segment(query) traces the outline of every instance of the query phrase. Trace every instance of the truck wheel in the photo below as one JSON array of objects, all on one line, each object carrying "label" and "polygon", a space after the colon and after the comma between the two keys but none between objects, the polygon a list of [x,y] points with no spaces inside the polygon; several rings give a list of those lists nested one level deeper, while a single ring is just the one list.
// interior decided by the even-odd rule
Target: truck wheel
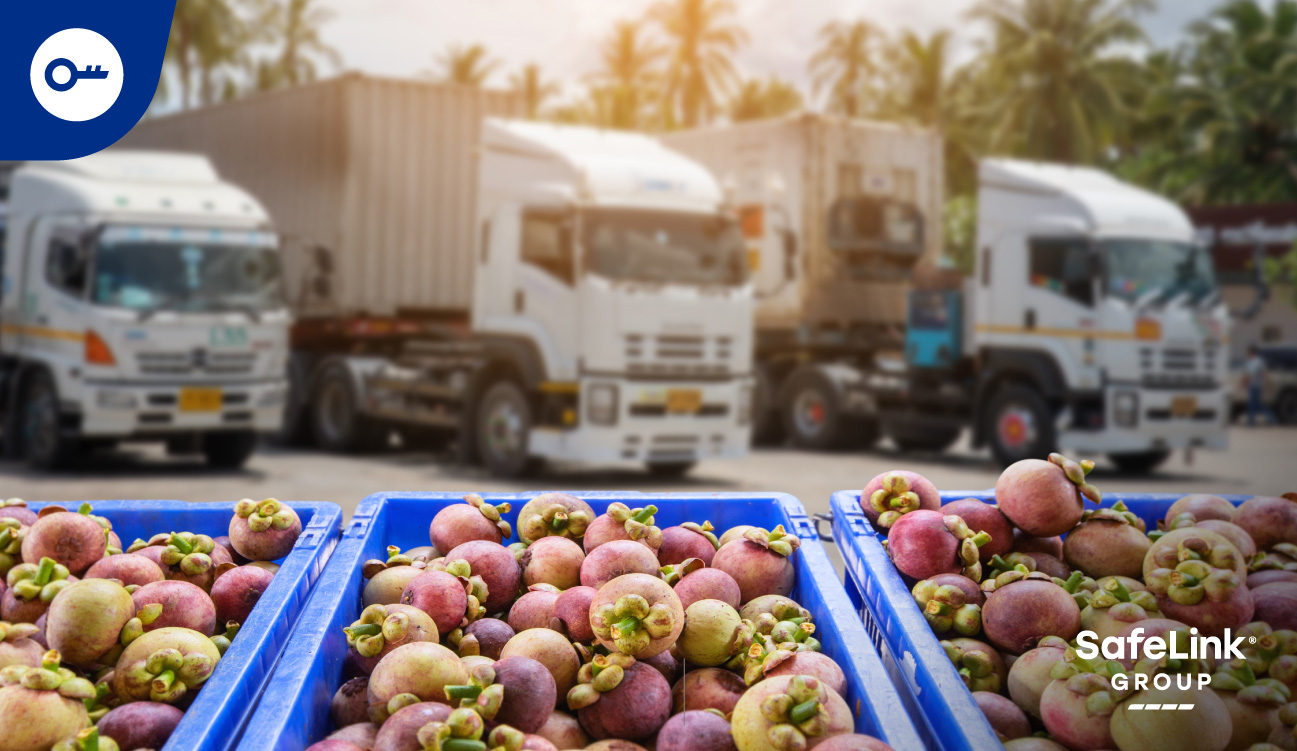
[{"label": "truck wheel", "polygon": [[1277,419],[1280,424],[1290,425],[1297,424],[1297,389],[1289,389],[1282,391],[1275,402],[1274,409]]},{"label": "truck wheel", "polygon": [[822,374],[814,370],[805,370],[792,376],[783,390],[783,425],[795,446],[816,450],[829,450],[841,447],[844,442],[844,433],[848,422],[841,413],[833,387]]},{"label": "truck wheel", "polygon": [[943,427],[912,427],[895,423],[888,426],[888,435],[899,450],[904,453],[919,452],[942,453],[958,441],[962,429]]},{"label": "truck wheel", "polygon": [[201,441],[202,451],[208,464],[214,468],[235,469],[242,467],[254,451],[257,443],[257,436],[253,431],[221,432],[204,434]]},{"label": "truck wheel", "polygon": [[1146,452],[1128,453],[1111,453],[1106,456],[1114,463],[1120,471],[1133,474],[1142,474],[1151,472],[1167,460],[1172,452],[1168,450],[1155,450]]},{"label": "truck wheel", "polygon": [[752,444],[770,446],[782,444],[786,438],[786,434],[777,405],[778,387],[768,368],[758,367],[756,372],[751,409],[752,431]]},{"label": "truck wheel", "polygon": [[288,367],[288,391],[285,398],[283,423],[280,430],[273,436],[273,440],[280,445],[291,447],[303,447],[309,445],[312,440],[308,393],[309,385],[309,365],[299,357],[292,357]]},{"label": "truck wheel", "polygon": [[533,423],[532,406],[520,386],[512,380],[501,380],[488,387],[479,404],[476,429],[480,457],[492,476],[507,478],[519,477],[534,471],[540,464],[529,456],[529,438]]},{"label": "truck wheel", "polygon": [[995,393],[986,412],[986,431],[995,460],[1004,467],[1026,458],[1044,458],[1056,450],[1056,437],[1053,414],[1045,400],[1033,388],[1013,383],[1001,386]]},{"label": "truck wheel", "polygon": [[310,407],[311,411],[312,434],[317,447],[336,452],[351,452],[371,450],[380,444],[380,431],[372,421],[359,413],[359,400],[354,388],[350,374],[343,364],[335,362],[324,367],[317,376]]},{"label": "truck wheel", "polygon": [[63,435],[61,428],[61,416],[56,388],[51,377],[43,371],[33,375],[25,390],[22,415],[22,450],[25,460],[34,468],[44,470],[58,469],[66,464],[76,452],[76,440]]},{"label": "truck wheel", "polygon": [[660,478],[679,478],[684,476],[690,472],[696,464],[696,462],[690,461],[682,461],[678,462],[651,462],[647,464],[647,469],[650,475]]}]

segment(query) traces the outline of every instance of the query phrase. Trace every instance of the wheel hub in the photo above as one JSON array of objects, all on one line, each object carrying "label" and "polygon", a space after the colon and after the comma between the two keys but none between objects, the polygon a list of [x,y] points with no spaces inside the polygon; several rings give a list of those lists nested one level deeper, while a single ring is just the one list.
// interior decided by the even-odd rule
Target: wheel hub
[{"label": "wheel hub", "polygon": [[997,428],[1001,444],[1007,448],[1014,449],[1019,449],[1034,442],[1036,438],[1036,428],[1034,418],[1029,409],[1019,405],[1009,405],[1002,413],[997,423]]},{"label": "wheel hub", "polygon": [[823,428],[826,415],[826,407],[823,397],[817,390],[808,389],[799,393],[794,403],[794,418],[799,431],[805,435],[813,436],[819,434]]}]

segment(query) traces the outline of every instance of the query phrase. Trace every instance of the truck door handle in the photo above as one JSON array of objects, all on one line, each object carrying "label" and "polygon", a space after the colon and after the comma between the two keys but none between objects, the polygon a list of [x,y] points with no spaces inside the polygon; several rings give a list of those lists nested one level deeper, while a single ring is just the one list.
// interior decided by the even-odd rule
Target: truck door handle
[{"label": "truck door handle", "polygon": [[1024,314],[1024,328],[1028,330],[1033,330],[1036,325],[1036,317],[1034,309],[1027,309]]},{"label": "truck door handle", "polygon": [[525,306],[525,293],[521,290],[516,290],[514,300],[515,313],[523,313]]}]

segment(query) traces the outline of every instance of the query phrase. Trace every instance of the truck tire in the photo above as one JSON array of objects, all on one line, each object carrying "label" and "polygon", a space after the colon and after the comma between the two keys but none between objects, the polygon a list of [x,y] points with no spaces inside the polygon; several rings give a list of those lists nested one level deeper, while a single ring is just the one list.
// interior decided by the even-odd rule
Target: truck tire
[{"label": "truck tire", "polygon": [[841,448],[846,441],[850,421],[842,414],[835,389],[826,377],[817,370],[807,369],[792,375],[781,391],[783,424],[794,445],[801,448],[816,450],[831,450]]},{"label": "truck tire", "polygon": [[512,380],[507,379],[496,382],[487,387],[478,405],[476,425],[478,452],[483,464],[493,476],[504,478],[520,477],[531,473],[539,467],[540,462],[529,455],[529,437],[534,421],[532,406],[521,386]]},{"label": "truck tire", "polygon": [[257,435],[250,431],[238,431],[236,432],[217,432],[205,434],[201,441],[202,452],[209,466],[222,469],[237,469],[243,466],[255,450],[257,443]]},{"label": "truck tire", "polygon": [[288,391],[285,398],[283,422],[280,430],[272,436],[275,443],[288,447],[306,447],[312,443],[313,437],[311,429],[309,389],[310,385],[310,369],[308,363],[301,358],[295,356],[290,359],[288,367]]},{"label": "truck tire", "polygon": [[1053,413],[1046,401],[1034,388],[1016,383],[1009,383],[1000,386],[993,394],[985,414],[985,433],[988,437],[993,456],[1000,465],[1005,467],[1023,459],[1032,458],[1043,459],[1056,450],[1056,433]]},{"label": "truck tire", "polygon": [[768,367],[757,367],[755,374],[755,381],[753,391],[753,403],[751,407],[752,433],[752,445],[774,446],[782,444],[786,439],[786,434],[778,405],[778,383]]},{"label": "truck tire", "polygon": [[1287,388],[1278,395],[1274,405],[1274,411],[1277,419],[1280,424],[1289,425],[1297,424],[1297,389],[1293,388]]},{"label": "truck tire", "polygon": [[931,426],[910,426],[898,423],[888,424],[887,433],[891,440],[902,453],[918,452],[941,453],[945,451],[958,441],[962,431],[958,428]]},{"label": "truck tire", "polygon": [[41,470],[52,470],[64,467],[76,453],[76,440],[63,434],[57,389],[50,375],[42,370],[33,374],[26,385],[22,402],[21,429],[21,450],[24,458],[31,467]]},{"label": "truck tire", "polygon": [[678,462],[651,462],[647,464],[647,469],[650,475],[659,478],[679,478],[684,476],[690,472],[697,463],[693,461],[680,461]]},{"label": "truck tire", "polygon": [[1170,450],[1154,450],[1145,452],[1125,453],[1111,453],[1106,455],[1121,472],[1134,474],[1145,474],[1151,472],[1167,460],[1171,454]]},{"label": "truck tire", "polygon": [[345,365],[339,362],[324,365],[316,376],[310,404],[312,435],[317,446],[328,451],[341,452],[358,452],[372,450],[381,444],[380,427],[360,413],[358,397],[350,374]]}]

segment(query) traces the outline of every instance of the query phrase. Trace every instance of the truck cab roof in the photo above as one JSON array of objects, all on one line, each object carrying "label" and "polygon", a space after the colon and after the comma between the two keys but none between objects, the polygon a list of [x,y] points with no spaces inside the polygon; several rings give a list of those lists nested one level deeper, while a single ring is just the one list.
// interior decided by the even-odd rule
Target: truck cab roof
[{"label": "truck cab roof", "polygon": [[190,224],[204,216],[214,224],[267,225],[269,217],[257,200],[245,191],[221,179],[207,157],[199,154],[118,149],[110,149],[79,159],[57,162],[29,162],[13,170],[9,210],[12,214],[65,212],[106,214],[124,221],[183,221]]},{"label": "truck cab roof", "polygon": [[1021,217],[1041,214],[1046,204],[1051,215],[1080,221],[1088,232],[1099,234],[1151,234],[1189,241],[1193,240],[1193,228],[1184,212],[1175,204],[1158,195],[1117,179],[1108,173],[1093,168],[1006,159],[985,159],[980,162],[979,181],[983,201],[1004,201],[1017,207],[1011,211]]},{"label": "truck cab roof", "polygon": [[708,170],[696,162],[662,145],[658,140],[641,134],[579,126],[567,126],[525,121],[487,118],[484,129],[482,148],[560,161],[573,172],[578,185],[577,199],[598,205],[625,206],[713,212],[724,201],[720,187]]}]

